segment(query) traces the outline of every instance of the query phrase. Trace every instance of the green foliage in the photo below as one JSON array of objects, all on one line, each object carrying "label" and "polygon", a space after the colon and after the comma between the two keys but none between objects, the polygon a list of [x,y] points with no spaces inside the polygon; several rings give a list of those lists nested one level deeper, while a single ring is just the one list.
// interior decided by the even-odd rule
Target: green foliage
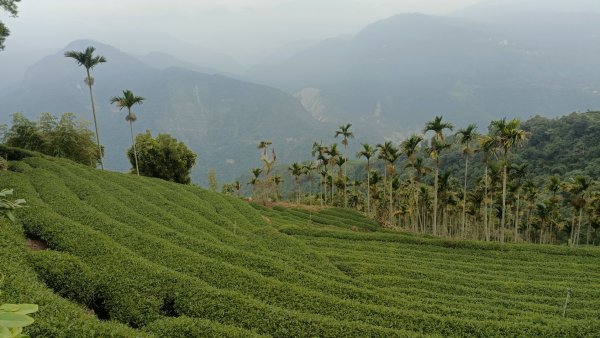
[{"label": "green foliage", "polygon": [[43,282],[56,293],[61,296],[84,305],[90,305],[95,295],[95,287],[94,276],[90,268],[77,257],[66,253],[51,250],[35,251],[29,255],[29,260],[32,267]]},{"label": "green foliage", "polygon": [[600,137],[600,112],[588,112],[584,113],[574,113],[558,118],[547,118],[539,116],[534,117],[522,124],[522,128],[530,133],[530,138],[527,145],[517,154],[518,159],[529,162],[532,174],[536,177],[546,177],[554,174],[569,177],[582,174],[594,177],[600,177],[600,145],[598,141]]},{"label": "green foliage", "polygon": [[48,155],[67,158],[79,163],[90,166],[95,167],[99,160],[99,156],[97,148],[94,142],[94,133],[87,128],[88,126],[87,122],[77,119],[73,113],[65,113],[59,118],[48,113],[42,113],[37,122],[31,121],[25,117],[20,113],[15,113],[13,117],[12,125],[9,130],[5,133],[3,143],[10,147],[16,147],[40,152]]},{"label": "green foliage", "polygon": [[[15,17],[18,13],[17,3],[21,0],[0,0],[0,9],[7,11],[11,15]],[[3,22],[0,21],[0,51],[4,50],[4,44],[5,40],[10,34],[10,32]]]},{"label": "green foliage", "polygon": [[38,311],[38,306],[34,304],[0,304],[0,338],[16,338],[27,337],[22,334],[23,328],[34,323],[34,319],[28,315]]},{"label": "green foliage", "polygon": [[216,192],[218,187],[218,183],[216,170],[214,169],[210,169],[208,173],[208,187],[210,191]]},{"label": "green foliage", "polygon": [[[6,286],[9,302],[37,302],[42,310],[28,333],[37,336],[157,336],[162,337],[215,336],[338,337],[391,336],[402,337],[431,336],[500,337],[511,336],[545,337],[594,336],[600,328],[597,311],[600,307],[597,279],[600,251],[596,248],[570,248],[555,246],[507,245],[442,239],[383,230],[359,213],[340,209],[306,210],[252,206],[240,200],[187,185],[94,170],[70,162],[34,156],[10,164],[19,170],[0,172],[0,184],[11,183],[32,207],[22,211],[23,227],[11,223],[6,236],[0,236],[0,256],[8,258],[8,274],[15,276]],[[27,254],[23,248],[24,231],[47,242],[52,251]],[[85,303],[80,297],[93,294],[91,306],[98,316],[112,321],[99,321],[57,294]],[[567,318],[561,318],[565,286],[575,289]]]},{"label": "green foliage", "polygon": [[155,334],[158,337],[182,338],[197,337],[237,337],[241,338],[252,337],[264,337],[250,330],[246,330],[233,326],[221,325],[211,321],[202,319],[185,317],[178,318],[172,318],[160,319],[144,327],[144,331]]},{"label": "green foliage", "polygon": [[[140,175],[159,178],[169,181],[186,184],[190,184],[190,174],[191,168],[195,165],[197,156],[182,142],[177,141],[176,139],[167,134],[160,134],[154,139],[149,130],[144,134],[137,134],[135,143],[137,147]],[[132,165],[135,169],[135,161],[133,148],[129,148],[127,155]]]},{"label": "green foliage", "polygon": [[16,220],[13,211],[19,208],[22,208],[26,202],[24,199],[10,200],[6,197],[13,195],[13,189],[2,189],[0,192],[0,216],[8,218],[10,221],[15,222]]}]

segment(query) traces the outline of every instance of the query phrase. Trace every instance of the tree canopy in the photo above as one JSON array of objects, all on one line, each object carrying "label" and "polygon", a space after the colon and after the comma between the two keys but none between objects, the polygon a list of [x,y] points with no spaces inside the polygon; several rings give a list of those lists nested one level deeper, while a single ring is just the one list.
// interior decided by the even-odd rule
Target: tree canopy
[{"label": "tree canopy", "polygon": [[[183,143],[167,134],[160,134],[154,139],[149,130],[145,133],[136,135],[135,142],[137,149],[140,175],[159,178],[169,181],[186,184],[189,184],[191,180],[190,175],[191,168],[195,165],[197,156]],[[128,157],[134,169],[135,167],[135,160],[133,146],[128,151]]]},{"label": "tree canopy", "polygon": [[12,127],[5,127],[2,142],[8,146],[22,148],[39,152],[53,156],[67,158],[79,163],[90,166],[95,167],[100,159],[99,151],[94,141],[94,133],[88,129],[88,123],[83,120],[77,119],[73,113],[64,113],[60,118],[49,113],[42,113],[37,122],[28,119],[20,113],[13,114]]},{"label": "tree canopy", "polygon": [[[18,14],[17,2],[20,2],[20,0],[0,0],[0,9],[7,11],[10,15],[15,16]],[[4,49],[4,44],[5,40],[10,34],[10,30],[6,27],[4,23],[0,21],[0,51]]]}]

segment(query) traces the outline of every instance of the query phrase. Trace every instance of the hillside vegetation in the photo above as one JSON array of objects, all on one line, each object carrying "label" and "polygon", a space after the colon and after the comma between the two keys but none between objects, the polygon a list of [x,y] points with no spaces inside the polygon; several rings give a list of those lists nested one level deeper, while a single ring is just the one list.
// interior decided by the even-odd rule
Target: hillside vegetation
[{"label": "hillside vegetation", "polygon": [[[338,209],[307,209],[267,208],[190,186],[179,185],[156,179],[99,171],[72,162],[3,147],[9,158],[9,171],[0,171],[0,187],[13,187],[18,198],[25,198],[29,207],[18,211],[19,224],[0,221],[1,302],[39,304],[39,312],[33,315],[37,321],[25,331],[35,337],[137,336],[142,337],[245,336],[402,337],[433,336],[489,337],[524,336],[533,337],[594,337],[600,330],[600,292],[597,281],[600,276],[600,251],[596,248],[569,248],[560,246],[506,245],[465,241],[461,242],[384,230],[356,212]],[[573,290],[565,317],[562,312],[568,287]]]}]

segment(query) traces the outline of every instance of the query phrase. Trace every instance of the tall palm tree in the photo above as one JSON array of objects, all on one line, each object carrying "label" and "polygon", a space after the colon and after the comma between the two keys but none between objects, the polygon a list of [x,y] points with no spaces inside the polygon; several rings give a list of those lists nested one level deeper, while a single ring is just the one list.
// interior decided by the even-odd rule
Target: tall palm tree
[{"label": "tall palm tree", "polygon": [[437,221],[438,205],[439,183],[440,160],[440,156],[443,151],[449,149],[451,145],[435,138],[432,138],[430,146],[425,150],[431,159],[435,161],[434,186],[433,206],[432,221],[432,225],[433,235],[437,235]]},{"label": "tall palm tree", "polygon": [[[393,180],[393,176],[395,172],[395,168],[394,163],[399,158],[401,154],[399,150],[393,145],[391,141],[387,141],[383,144],[379,144],[376,146],[379,152],[378,157],[386,162],[385,171],[384,169],[386,181],[389,181],[389,213],[390,225],[392,224],[393,212],[393,190],[392,186]],[[387,179],[389,176],[389,180]]]},{"label": "tall palm tree", "polygon": [[300,179],[302,174],[304,173],[303,166],[297,162],[293,162],[288,169],[295,179],[296,187],[297,191],[296,196],[296,204],[300,204]]},{"label": "tall palm tree", "polygon": [[515,181],[516,197],[515,206],[514,229],[514,242],[517,242],[518,233],[519,215],[520,195],[522,183],[523,179],[527,176],[528,163],[524,163],[520,165],[511,165],[510,168],[511,176]]},{"label": "tall palm tree", "polygon": [[497,147],[501,150],[503,157],[502,197],[502,204],[500,228],[500,242],[504,243],[504,234],[503,234],[506,216],[506,191],[507,177],[508,159],[509,153],[512,148],[516,148],[522,146],[527,139],[529,135],[526,131],[519,129],[520,123],[520,119],[513,119],[509,121],[504,118],[502,119],[492,121],[490,126],[492,137],[497,141]]},{"label": "tall palm tree", "polygon": [[431,121],[427,122],[423,132],[426,133],[433,130],[434,134],[433,138],[435,138],[439,141],[444,141],[445,139],[444,130],[448,129],[448,130],[452,131],[454,127],[451,123],[442,122],[443,116],[437,116]]},{"label": "tall palm tree", "polygon": [[423,136],[414,134],[405,140],[401,144],[401,151],[407,156],[408,160],[407,167],[413,168],[413,174],[410,179],[411,189],[413,192],[414,197],[415,209],[416,221],[413,221],[413,231],[416,232],[416,228],[418,225],[420,217],[418,200],[419,200],[418,194],[419,190],[415,188],[415,179],[418,174],[415,167],[415,163],[417,159],[417,149],[419,145],[423,140]]},{"label": "tall palm tree", "polygon": [[571,203],[575,209],[579,213],[577,226],[572,227],[571,237],[571,241],[572,245],[577,246],[579,243],[580,232],[583,214],[583,210],[587,202],[588,197],[588,193],[592,185],[592,181],[588,176],[579,175],[577,177],[571,178],[567,184],[567,189],[573,196]]},{"label": "tall palm tree", "polygon": [[363,149],[359,151],[356,155],[359,159],[363,157],[367,159],[366,172],[367,170],[367,212],[369,215],[371,211],[370,208],[370,170],[371,172],[370,163],[370,159],[376,154],[376,150],[367,143],[363,143],[362,145]]},{"label": "tall palm tree", "polygon": [[325,150],[326,154],[329,155],[329,162],[331,165],[331,201],[333,207],[334,201],[334,167],[338,162],[341,154],[337,148],[337,143],[333,143],[332,145]]},{"label": "tall palm tree", "polygon": [[260,150],[262,150],[262,154],[261,157],[266,157],[267,154],[266,153],[268,148],[272,143],[272,141],[268,140],[263,140],[258,143],[257,148]]},{"label": "tall palm tree", "polygon": [[126,117],[126,121],[128,121],[130,125],[130,129],[135,161],[136,172],[139,177],[139,169],[137,153],[135,141],[133,133],[132,124],[137,120],[137,116],[131,112],[132,106],[136,104],[142,104],[145,98],[140,96],[135,96],[131,90],[123,90],[123,96],[120,97],[116,96],[110,99],[111,104],[116,103],[121,111],[125,106],[128,110],[128,113]]},{"label": "tall palm tree", "polygon": [[[334,137],[336,138],[341,135],[343,138],[342,142],[341,142],[344,147],[344,152],[347,159],[348,157],[347,150],[348,142],[349,138],[353,138],[354,134],[351,132],[349,130],[352,125],[353,124],[347,124],[339,127],[339,128],[335,133]],[[344,180],[344,207],[347,208],[347,193],[346,180]],[[347,177],[347,163],[345,163],[344,166],[344,176]]]},{"label": "tall palm tree", "polygon": [[467,191],[468,169],[468,164],[469,158],[474,151],[474,150],[470,145],[477,137],[476,128],[478,127],[474,124],[469,124],[466,128],[458,130],[456,134],[458,138],[459,143],[464,146],[463,151],[463,155],[465,159],[464,184],[463,182],[463,207],[462,214],[461,235],[464,239],[465,234],[466,220],[466,205]]},{"label": "tall palm tree", "polygon": [[267,152],[270,145],[272,145],[272,141],[268,140],[264,140],[257,143],[257,148],[262,151],[260,159],[264,164],[265,179],[263,183],[263,197],[265,205],[270,195],[270,188],[271,182],[270,175],[271,171],[275,165],[276,161],[276,155],[275,150],[273,147],[271,157],[267,156]]},{"label": "tall palm tree", "polygon": [[279,199],[279,192],[278,188],[281,183],[283,183],[283,180],[281,176],[277,175],[276,175],[272,177],[272,180],[275,185],[275,199]]},{"label": "tall palm tree", "polygon": [[321,164],[326,167],[328,163],[328,158],[326,157],[326,153],[327,147],[322,145],[322,140],[320,143],[314,142],[312,148],[311,152],[312,156],[317,156],[317,170],[320,174],[321,178],[320,179],[320,202],[322,207],[325,197],[323,190],[323,185],[324,187],[323,181],[326,176],[320,168]]},{"label": "tall palm tree", "polygon": [[103,155],[100,143],[96,112],[92,89],[94,82],[94,78],[90,74],[92,69],[99,64],[107,62],[105,56],[93,55],[95,48],[90,46],[86,48],[83,52],[75,51],[67,51],[63,56],[75,59],[75,60],[79,66],[83,66],[86,70],[87,77],[83,81],[88,85],[90,96],[95,130],[98,150],[98,154],[100,161],[101,169],[104,169],[103,162]]},{"label": "tall palm tree", "polygon": [[[422,200],[420,195],[422,190],[421,187],[421,180],[425,177],[431,172],[431,168],[428,167],[422,157],[417,157],[411,165],[414,171],[414,179],[417,184],[415,187],[416,192],[415,192],[417,199],[417,205],[421,205],[420,201]],[[424,234],[426,225],[425,220],[426,218],[422,211],[419,215],[419,220],[420,224],[418,224],[421,228],[421,230]]]},{"label": "tall palm tree", "polygon": [[436,168],[434,180],[434,198],[433,205],[432,226],[434,235],[437,235],[437,220],[438,198],[438,181],[440,160],[439,156],[442,151],[451,147],[445,143],[445,139],[444,130],[448,129],[450,132],[453,128],[453,124],[442,122],[442,116],[437,116],[431,121],[427,122],[423,132],[433,131],[434,135],[431,139],[430,146],[427,151],[428,155],[436,162]]},{"label": "tall palm tree", "polygon": [[484,192],[485,196],[484,205],[485,210],[484,213],[484,222],[485,240],[490,242],[489,220],[488,213],[489,209],[488,188],[489,186],[488,171],[490,164],[490,158],[496,149],[496,144],[495,139],[488,135],[484,135],[479,138],[479,149],[483,152],[484,168]]},{"label": "tall palm tree", "polygon": [[259,177],[263,170],[260,168],[253,168],[252,167],[251,172],[253,176],[250,182],[250,183],[252,186],[252,191],[253,197],[256,197],[256,187],[259,183]]},{"label": "tall palm tree", "polygon": [[307,179],[309,184],[309,198],[310,196],[309,202],[312,206],[312,196],[313,198],[312,191],[312,187],[313,173],[316,169],[317,171],[317,166],[314,161],[309,161],[308,163],[303,166],[303,171],[306,176]]}]

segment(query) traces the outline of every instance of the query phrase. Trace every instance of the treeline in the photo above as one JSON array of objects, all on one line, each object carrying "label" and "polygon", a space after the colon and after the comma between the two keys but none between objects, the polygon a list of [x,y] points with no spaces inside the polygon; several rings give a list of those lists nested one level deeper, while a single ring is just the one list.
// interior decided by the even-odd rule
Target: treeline
[{"label": "treeline", "polygon": [[[522,124],[517,120],[494,120],[485,132],[480,134],[474,124],[458,130],[439,117],[427,123],[421,135],[413,135],[399,144],[388,141],[377,145],[362,144],[362,150],[356,154],[348,154],[346,146],[354,137],[349,125],[343,126],[334,134],[341,138],[341,145],[314,143],[312,150],[313,160],[289,165],[287,174],[272,165],[252,169],[252,179],[247,183],[252,189],[252,198],[266,202],[287,197],[296,203],[345,207],[363,211],[383,225],[415,232],[449,237],[503,242],[507,241],[543,243],[600,244],[600,205],[598,175],[600,159],[600,148],[595,140],[600,139],[600,112],[576,113],[557,119],[535,117]],[[244,183],[235,182],[224,186],[224,192],[241,195]],[[572,146],[585,150],[586,157]],[[261,157],[265,159],[266,149],[262,148]]]}]

